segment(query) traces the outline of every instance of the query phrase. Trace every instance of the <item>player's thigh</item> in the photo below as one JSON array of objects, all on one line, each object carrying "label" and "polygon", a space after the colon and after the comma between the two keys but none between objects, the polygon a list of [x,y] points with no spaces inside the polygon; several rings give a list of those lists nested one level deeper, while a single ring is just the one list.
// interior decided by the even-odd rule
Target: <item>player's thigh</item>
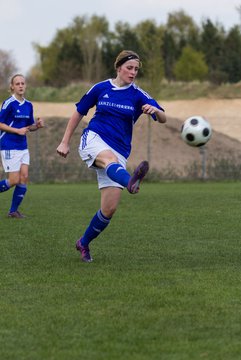
[{"label": "player's thigh", "polygon": [[113,152],[114,151],[108,150],[102,150],[97,156],[94,163],[96,167],[101,168],[106,168],[109,164],[114,162],[118,162],[118,158],[117,157]]},{"label": "player's thigh", "polygon": [[104,215],[108,217],[112,217],[116,210],[120,201],[122,192],[122,189],[117,187],[107,187],[101,189],[101,209]]}]

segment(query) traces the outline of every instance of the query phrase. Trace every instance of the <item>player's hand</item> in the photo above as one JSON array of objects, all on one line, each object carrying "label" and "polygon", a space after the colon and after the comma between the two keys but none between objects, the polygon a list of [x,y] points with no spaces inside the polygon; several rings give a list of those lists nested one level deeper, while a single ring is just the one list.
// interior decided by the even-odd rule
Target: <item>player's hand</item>
[{"label": "player's hand", "polygon": [[57,153],[61,156],[65,158],[66,158],[70,151],[69,150],[69,146],[63,143],[59,143],[61,144],[57,147]]},{"label": "player's hand", "polygon": [[36,125],[37,129],[42,128],[46,125],[44,125],[44,120],[41,118],[37,118]]},{"label": "player's hand", "polygon": [[151,115],[155,113],[157,112],[155,111],[159,110],[155,107],[149,104],[146,104],[142,106],[142,110],[144,114],[148,114]]},{"label": "player's hand", "polygon": [[19,135],[23,135],[22,136],[26,135],[27,132],[29,132],[29,128],[27,127],[21,127],[23,128],[16,129],[16,133]]}]

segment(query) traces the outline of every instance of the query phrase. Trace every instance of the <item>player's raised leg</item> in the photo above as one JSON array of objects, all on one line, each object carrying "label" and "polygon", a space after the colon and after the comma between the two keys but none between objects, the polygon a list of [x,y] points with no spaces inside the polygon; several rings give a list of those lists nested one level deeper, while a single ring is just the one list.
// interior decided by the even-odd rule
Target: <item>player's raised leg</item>
[{"label": "player's raised leg", "polygon": [[127,187],[128,191],[132,194],[138,193],[139,191],[139,187],[142,180],[143,180],[147,173],[149,169],[149,163],[146,161],[142,161],[135,170],[133,174],[128,183]]},{"label": "player's raised leg", "polygon": [[146,161],[142,161],[135,170],[132,176],[127,172],[127,171],[121,164],[117,163],[113,163],[109,164],[106,168],[106,172],[109,177],[114,181],[118,183],[127,188],[127,189],[131,194],[135,194],[139,192],[139,189],[141,181],[143,180],[147,173],[149,169],[149,163]]},{"label": "player's raised leg", "polygon": [[0,193],[3,192],[4,192],[10,189],[11,187],[8,180],[6,179],[2,180],[0,182]]}]

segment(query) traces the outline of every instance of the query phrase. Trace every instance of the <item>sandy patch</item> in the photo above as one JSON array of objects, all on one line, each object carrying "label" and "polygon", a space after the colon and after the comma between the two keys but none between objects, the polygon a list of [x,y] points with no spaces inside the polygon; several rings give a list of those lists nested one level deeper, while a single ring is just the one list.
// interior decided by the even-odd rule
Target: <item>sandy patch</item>
[{"label": "sandy patch", "polygon": [[[241,141],[241,99],[201,99],[191,100],[164,101],[159,103],[165,108],[167,116],[184,120],[188,117],[194,115],[200,115],[205,117],[211,124],[214,130]],[[50,117],[64,117],[69,118],[75,110],[75,103],[44,103],[34,102],[35,116]],[[91,110],[86,118],[87,122],[93,113]]]}]

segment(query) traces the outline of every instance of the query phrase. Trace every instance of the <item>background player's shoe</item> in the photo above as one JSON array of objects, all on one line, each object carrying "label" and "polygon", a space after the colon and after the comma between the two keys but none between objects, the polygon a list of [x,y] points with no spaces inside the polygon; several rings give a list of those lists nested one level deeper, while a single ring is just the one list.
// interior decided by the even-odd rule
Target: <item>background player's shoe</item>
[{"label": "background player's shoe", "polygon": [[8,215],[9,218],[17,218],[22,219],[26,217],[26,216],[22,214],[17,210],[18,211],[13,212],[9,212]]},{"label": "background player's shoe", "polygon": [[148,161],[142,161],[134,171],[133,175],[131,177],[127,186],[127,190],[132,194],[138,193],[139,189],[140,182],[141,182],[147,173],[149,169],[149,165]]},{"label": "background player's shoe", "polygon": [[82,261],[87,262],[92,262],[93,260],[90,254],[89,247],[90,246],[82,246],[81,243],[81,237],[78,241],[77,239],[76,246],[76,250],[81,252],[81,257]]}]

